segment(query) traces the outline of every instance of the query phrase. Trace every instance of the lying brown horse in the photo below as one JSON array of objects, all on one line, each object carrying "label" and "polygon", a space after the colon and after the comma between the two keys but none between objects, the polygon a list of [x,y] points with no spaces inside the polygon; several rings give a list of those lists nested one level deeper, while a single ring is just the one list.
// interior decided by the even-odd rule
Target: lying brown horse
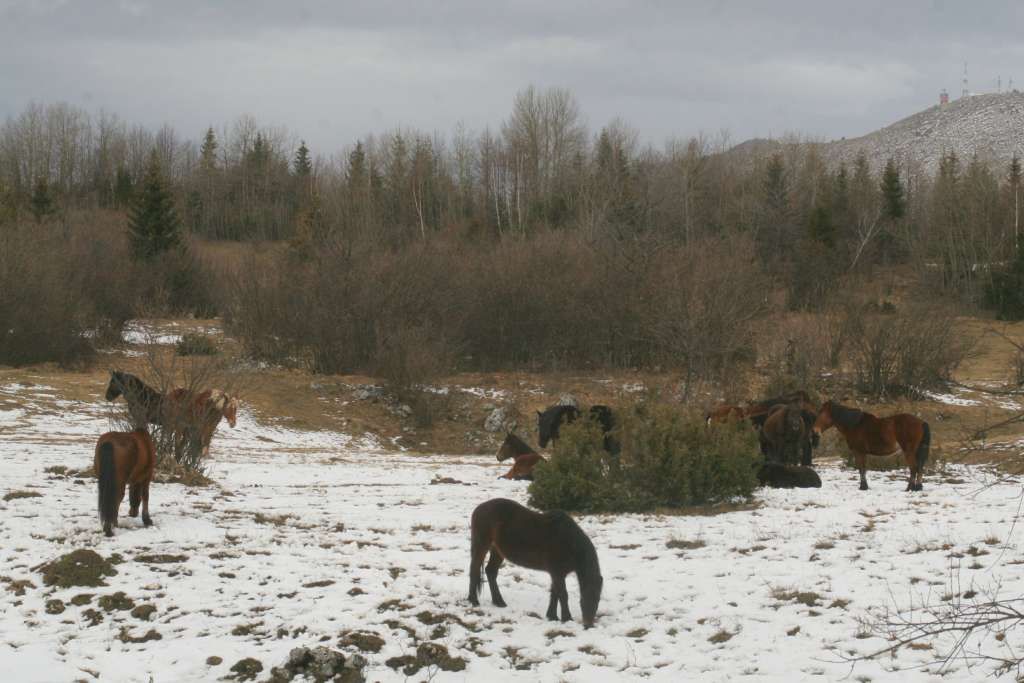
[{"label": "lying brown horse", "polygon": [[549,572],[552,580],[550,600],[546,616],[550,621],[558,618],[556,606],[560,604],[562,622],[571,620],[565,577],[575,571],[580,587],[580,603],[584,628],[590,628],[594,623],[603,585],[597,554],[592,542],[569,515],[561,511],[535,512],[511,500],[499,498],[480,504],[473,512],[471,519],[471,553],[469,602],[478,607],[482,583],[480,573],[485,556],[490,552],[486,570],[492,601],[498,607],[506,607],[496,581],[499,569],[504,560],[531,569]]},{"label": "lying brown horse", "polygon": [[145,527],[153,524],[148,510],[149,488],[155,468],[156,454],[153,442],[146,429],[137,429],[131,432],[108,432],[98,438],[94,458],[94,467],[98,482],[98,506],[100,519],[106,536],[113,536],[112,527],[117,525],[118,511],[124,496],[126,485],[130,487],[130,505],[129,516],[134,517],[138,515],[140,502],[142,506],[142,520]]},{"label": "lying brown horse", "polygon": [[860,475],[860,490],[867,490],[866,469],[866,455],[887,456],[901,451],[910,473],[906,491],[922,491],[922,473],[929,454],[930,442],[930,428],[928,423],[912,415],[903,413],[881,418],[860,410],[846,407],[828,400],[821,408],[813,427],[814,431],[819,434],[834,426],[842,434],[855,458]]},{"label": "lying brown horse", "polygon": [[528,446],[524,441],[509,431],[497,454],[497,461],[502,462],[510,458],[514,458],[514,464],[510,470],[499,478],[518,480],[533,480],[533,470],[537,463],[544,461],[545,459]]}]

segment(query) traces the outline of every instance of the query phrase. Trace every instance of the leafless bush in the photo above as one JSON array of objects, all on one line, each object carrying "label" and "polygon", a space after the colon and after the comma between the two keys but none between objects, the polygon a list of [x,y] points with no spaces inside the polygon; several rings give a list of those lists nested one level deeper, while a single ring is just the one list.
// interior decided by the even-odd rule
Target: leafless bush
[{"label": "leafless bush", "polygon": [[[155,344],[151,338],[147,346],[143,370],[138,375],[142,381],[166,396],[176,389],[183,389],[185,398],[180,402],[165,401],[162,413],[163,425],[148,425],[157,451],[157,466],[159,470],[177,476],[204,475],[206,466],[201,438],[203,424],[211,416],[194,409],[191,399],[207,390],[217,389],[232,397],[238,397],[244,390],[245,380],[235,364],[229,359],[222,356],[191,356],[183,358],[175,353],[173,349]],[[126,403],[122,401],[118,404],[116,419],[125,430],[137,427]]]},{"label": "leafless bush", "polygon": [[956,326],[956,319],[951,310],[934,303],[913,304],[890,314],[867,313],[860,310],[850,311],[850,350],[859,388],[866,393],[876,396],[897,395],[915,396],[926,390],[938,387],[950,380],[952,373],[970,353],[974,345],[974,339],[965,336]]},{"label": "leafless bush", "polygon": [[969,667],[984,664],[994,666],[992,674],[998,676],[1013,672],[1018,679],[1024,674],[1024,658],[1007,635],[1024,624],[1024,598],[1000,599],[996,593],[981,595],[973,590],[964,593],[950,589],[951,600],[923,600],[904,609],[886,609],[864,625],[868,633],[888,640],[891,644],[883,649],[860,658],[871,659],[881,655],[894,653],[901,648],[925,644],[936,650],[936,662],[943,670],[956,660],[962,661]]},{"label": "leafless bush", "polygon": [[768,383],[764,390],[766,395],[779,395],[798,390],[818,391],[822,388],[824,372],[831,367],[832,341],[827,333],[828,320],[815,317],[811,318],[802,317],[782,321],[768,343],[760,348],[767,368]]},{"label": "leafless bush", "polygon": [[226,313],[226,323],[252,354],[306,365],[316,372],[375,372],[397,385],[418,383],[454,368],[537,367],[680,367],[688,378],[719,376],[753,360],[752,321],[766,309],[758,267],[746,243],[712,240],[691,245],[593,243],[554,232],[525,241],[510,240],[486,249],[460,243],[409,247],[398,253],[323,250],[314,262],[281,257],[267,270],[246,269],[237,281],[235,302]]}]

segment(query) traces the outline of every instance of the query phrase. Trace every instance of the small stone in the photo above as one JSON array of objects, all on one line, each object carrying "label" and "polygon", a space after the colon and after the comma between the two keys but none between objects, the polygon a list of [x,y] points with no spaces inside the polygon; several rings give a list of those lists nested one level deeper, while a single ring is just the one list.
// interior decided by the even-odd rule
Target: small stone
[{"label": "small stone", "polygon": [[154,605],[148,604],[144,604],[136,607],[131,611],[131,616],[137,619],[145,621],[151,620],[153,614],[155,613],[157,609]]},{"label": "small stone", "polygon": [[223,658],[218,656],[211,656],[206,659],[206,664],[209,666],[218,666],[223,662]]}]

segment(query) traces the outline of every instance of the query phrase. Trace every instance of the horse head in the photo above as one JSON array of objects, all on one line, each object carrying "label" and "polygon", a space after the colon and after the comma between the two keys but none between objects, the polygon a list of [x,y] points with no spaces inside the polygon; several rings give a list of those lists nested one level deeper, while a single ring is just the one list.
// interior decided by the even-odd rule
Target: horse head
[{"label": "horse head", "polygon": [[123,394],[124,386],[123,374],[120,371],[112,370],[111,373],[111,378],[108,384],[105,395],[105,400],[112,401]]},{"label": "horse head", "polygon": [[823,403],[818,413],[812,429],[812,431],[816,438],[820,438],[821,434],[833,426],[835,422],[832,413],[833,401],[829,400]]}]

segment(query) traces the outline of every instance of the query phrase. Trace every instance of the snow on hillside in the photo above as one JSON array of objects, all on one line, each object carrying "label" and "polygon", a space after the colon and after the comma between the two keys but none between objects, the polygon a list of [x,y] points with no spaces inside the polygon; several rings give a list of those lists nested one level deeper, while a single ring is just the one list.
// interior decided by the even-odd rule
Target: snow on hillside
[{"label": "snow on hillside", "polygon": [[865,136],[832,142],[825,145],[826,159],[852,164],[859,153],[864,153],[873,168],[878,169],[891,157],[907,162],[919,163],[929,173],[935,173],[942,154],[954,151],[964,164],[975,154],[984,159],[1007,165],[1015,152],[1024,158],[1024,92],[1014,91],[1009,93],[978,95],[957,99],[944,106],[936,105]]},{"label": "snow on hillside", "polygon": [[[220,678],[241,658],[254,657],[269,671],[299,645],[335,647],[346,630],[368,631],[384,640],[379,652],[366,652],[368,680],[405,680],[385,660],[415,651],[417,640],[439,642],[468,663],[465,671],[438,674],[442,681],[754,680],[938,680],[939,666],[930,662],[950,644],[947,639],[851,667],[843,658],[882,649],[887,642],[867,635],[859,621],[872,609],[1001,586],[1001,596],[1019,596],[1024,589],[1018,546],[1009,536],[1021,485],[1010,481],[982,489],[983,472],[960,467],[926,478],[924,494],[906,495],[901,474],[871,473],[871,491],[857,491],[856,473],[824,465],[822,490],[762,491],[756,506],[714,516],[628,515],[579,517],[598,549],[606,585],[595,629],[581,629],[576,581],[569,581],[573,623],[546,622],[548,576],[506,565],[499,578],[508,608],[495,608],[484,593],[480,609],[468,606],[469,516],[475,505],[496,495],[526,501],[526,484],[496,479],[506,469],[492,457],[396,456],[338,434],[297,432],[260,423],[246,410],[235,431],[222,427],[214,441],[211,474],[219,485],[201,488],[154,484],[151,505],[154,528],[124,517],[114,539],[103,538],[95,515],[95,480],[43,473],[54,465],[89,467],[94,437],[108,427],[103,406],[43,404],[45,387],[0,386],[0,433],[3,491],[35,491],[44,497],[0,501],[0,592],[0,668],[13,680],[199,681]],[[46,589],[34,567],[79,547],[125,558],[103,588]],[[99,598],[117,591],[156,610],[149,621],[97,607]],[[947,680],[980,679],[989,671],[956,661]],[[129,642],[154,629],[162,640]],[[65,611],[51,615],[45,605],[60,599]],[[1006,642],[1019,649],[1023,635],[1012,631]],[[81,594],[94,594],[85,605],[71,602]],[[982,646],[996,652],[1003,646],[991,639]]]}]

